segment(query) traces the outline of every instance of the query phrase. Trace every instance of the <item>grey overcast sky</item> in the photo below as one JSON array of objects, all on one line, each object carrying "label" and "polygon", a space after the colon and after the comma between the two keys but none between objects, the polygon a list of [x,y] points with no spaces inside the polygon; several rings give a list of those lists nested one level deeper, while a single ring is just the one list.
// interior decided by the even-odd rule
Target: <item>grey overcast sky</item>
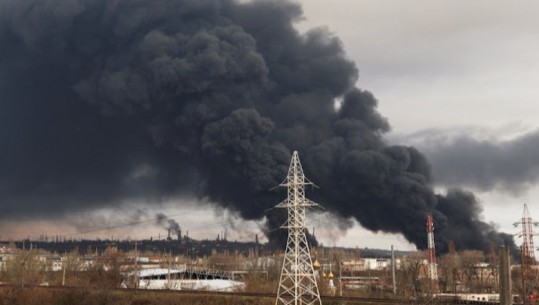
[{"label": "grey overcast sky", "polygon": [[532,217],[539,218],[539,189],[537,185],[539,174],[539,102],[539,20],[536,15],[539,5],[537,1],[449,1],[301,0],[306,18],[299,26],[303,30],[319,25],[325,25],[342,40],[349,57],[355,61],[360,71],[358,86],[371,92],[378,98],[380,111],[389,121],[393,129],[387,137],[388,142],[417,146],[428,156],[433,167],[434,177],[440,191],[452,186],[459,186],[473,190],[483,204],[485,220],[495,222],[503,232],[515,233],[512,223],[520,219],[524,202],[528,204]]},{"label": "grey overcast sky", "polygon": [[327,25],[343,42],[348,55],[356,62],[360,72],[359,86],[374,92],[380,101],[380,110],[389,119],[395,133],[409,133],[424,129],[439,128],[453,128],[457,126],[475,126],[497,128],[503,125],[518,123],[529,128],[536,128],[539,122],[535,119],[539,89],[536,85],[539,74],[539,21],[536,15],[539,3],[525,1],[516,3],[504,1],[378,1],[344,0],[336,1],[308,0],[301,1],[306,17],[302,29],[318,25]]},{"label": "grey overcast sky", "polygon": [[[532,217],[539,219],[539,161],[539,121],[535,118],[539,112],[539,89],[537,85],[539,78],[539,2],[529,1],[455,0],[451,1],[395,0],[295,0],[303,5],[304,19],[296,25],[301,32],[317,27],[325,27],[341,39],[348,57],[355,62],[359,70],[358,86],[373,93],[378,100],[380,113],[388,119],[392,129],[386,136],[387,143],[416,146],[428,156],[432,166],[436,189],[442,193],[449,187],[461,187],[473,191],[482,203],[484,220],[493,223],[506,233],[516,232],[511,223],[520,220],[523,203],[528,203]],[[233,213],[216,211],[213,216],[198,209],[199,203],[192,203],[192,208],[185,205],[179,211],[177,202],[170,201],[163,210],[167,215],[175,215],[184,228],[189,229],[192,238],[213,237],[227,227],[232,238],[253,240],[256,233],[261,234],[257,223],[242,221]],[[371,234],[357,225],[345,234],[334,227],[335,220],[330,216],[318,215],[312,221],[320,241],[327,245],[335,245],[388,248],[391,243],[402,249],[414,248],[400,236]],[[58,232],[64,233],[74,231],[73,227],[88,219],[96,219],[98,223],[120,223],[123,216],[126,221],[136,219],[138,214],[148,214],[141,203],[141,210],[99,210],[90,215],[71,215],[67,221],[58,226]],[[43,226],[51,224],[38,221],[28,221],[26,226],[15,226],[18,220],[1,224],[1,234],[16,236],[41,234]],[[110,231],[115,237],[146,237],[165,232],[162,228],[150,227],[143,235],[138,236],[131,227]]]}]

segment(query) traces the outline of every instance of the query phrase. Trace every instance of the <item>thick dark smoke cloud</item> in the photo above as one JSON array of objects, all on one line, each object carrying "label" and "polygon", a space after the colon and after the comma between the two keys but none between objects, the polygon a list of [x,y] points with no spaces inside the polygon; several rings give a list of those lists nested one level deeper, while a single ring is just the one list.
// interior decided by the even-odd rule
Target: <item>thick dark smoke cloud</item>
[{"label": "thick dark smoke cloud", "polygon": [[[2,143],[0,181],[2,217],[26,215],[32,217],[120,204],[136,199],[154,202],[170,197],[194,194],[239,212],[245,219],[261,219],[266,210],[282,200],[284,194],[268,190],[284,180],[292,150],[299,150],[307,176],[322,188],[313,197],[343,219],[355,218],[369,230],[401,233],[420,248],[426,247],[425,226],[426,212],[433,211],[441,250],[448,239],[454,240],[458,248],[483,248],[490,242],[511,241],[479,219],[478,204],[471,194],[456,189],[445,196],[435,194],[430,186],[431,177],[429,164],[423,155],[412,147],[386,145],[381,138],[390,125],[376,110],[377,102],[371,93],[355,88],[358,72],[355,64],[346,58],[340,41],[323,29],[315,29],[301,36],[292,25],[303,16],[300,7],[286,1],[259,1],[241,4],[231,0],[44,0],[5,0],[0,3],[0,139]],[[342,107],[335,111],[335,99],[342,99]],[[269,224],[280,225],[271,215]]]},{"label": "thick dark smoke cloud", "polygon": [[462,135],[451,141],[440,142],[436,141],[426,145],[426,153],[433,165],[433,174],[437,184],[453,186],[460,186],[464,185],[471,186],[484,191],[489,191],[495,189],[516,193],[520,192],[536,184],[539,180],[539,164],[536,159],[539,154],[539,131],[534,131],[508,141],[482,140],[477,140],[471,137]]}]

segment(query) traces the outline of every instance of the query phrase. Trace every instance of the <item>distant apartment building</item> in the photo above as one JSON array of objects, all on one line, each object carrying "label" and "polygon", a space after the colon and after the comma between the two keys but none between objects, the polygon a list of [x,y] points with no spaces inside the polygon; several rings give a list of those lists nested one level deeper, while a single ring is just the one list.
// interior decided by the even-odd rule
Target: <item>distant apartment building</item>
[{"label": "distant apartment building", "polygon": [[[360,258],[358,259],[354,259],[342,260],[341,263],[342,272],[358,272],[372,270],[385,270],[391,268],[391,259],[387,258]],[[396,269],[400,269],[401,261],[400,259],[395,259]]]}]

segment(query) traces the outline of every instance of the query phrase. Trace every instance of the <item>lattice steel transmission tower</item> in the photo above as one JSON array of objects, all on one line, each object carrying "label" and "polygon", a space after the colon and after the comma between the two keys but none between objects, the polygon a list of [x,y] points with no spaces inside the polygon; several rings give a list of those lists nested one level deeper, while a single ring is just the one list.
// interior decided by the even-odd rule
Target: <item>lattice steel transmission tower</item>
[{"label": "lattice steel transmission tower", "polygon": [[286,180],[279,185],[287,188],[289,197],[275,207],[282,208],[286,208],[288,212],[287,222],[280,228],[286,228],[288,231],[288,238],[283,263],[277,296],[275,304],[277,305],[284,304],[305,305],[322,304],[317,283],[315,277],[313,265],[307,240],[306,229],[306,207],[313,207],[319,205],[305,197],[305,186],[314,184],[305,178],[297,151],[294,151]]},{"label": "lattice steel transmission tower", "polygon": [[426,224],[428,243],[428,277],[430,281],[431,289],[431,293],[438,293],[438,282],[437,267],[435,250],[434,235],[434,228],[432,214],[431,212],[428,212],[427,217],[427,224]]},{"label": "lattice steel transmission tower", "polygon": [[535,251],[533,241],[533,236],[539,234],[533,231],[533,226],[537,227],[539,224],[539,222],[533,222],[528,210],[527,204],[524,204],[524,208],[522,217],[520,222],[515,222],[514,225],[516,227],[521,224],[523,230],[515,235],[522,238],[522,246],[521,246],[523,265],[532,265],[536,264],[535,255]]}]

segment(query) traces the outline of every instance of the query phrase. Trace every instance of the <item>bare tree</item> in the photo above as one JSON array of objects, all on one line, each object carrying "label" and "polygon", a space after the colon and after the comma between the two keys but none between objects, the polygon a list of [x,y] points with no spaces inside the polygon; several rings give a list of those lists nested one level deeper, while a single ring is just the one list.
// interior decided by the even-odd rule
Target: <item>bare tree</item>
[{"label": "bare tree", "polygon": [[5,262],[5,273],[4,271],[5,280],[14,285],[21,285],[21,287],[30,286],[38,284],[41,280],[45,265],[39,262],[37,258],[37,254],[36,250],[22,250]]},{"label": "bare tree", "polygon": [[456,253],[448,253],[441,256],[438,261],[438,267],[441,272],[441,283],[443,288],[442,291],[447,292],[457,292],[457,286],[460,279],[459,269],[460,265],[460,256]]},{"label": "bare tree", "polygon": [[460,253],[461,268],[464,275],[464,285],[469,289],[473,291],[479,292],[483,292],[485,276],[485,270],[488,270],[487,265],[485,262],[485,256],[482,251],[472,250],[465,250]]},{"label": "bare tree", "polygon": [[398,282],[401,283],[400,288],[399,294],[406,296],[412,296],[417,297],[419,293],[425,291],[426,287],[425,283],[427,262],[426,259],[426,251],[416,251],[402,258],[402,268],[399,274]]}]

